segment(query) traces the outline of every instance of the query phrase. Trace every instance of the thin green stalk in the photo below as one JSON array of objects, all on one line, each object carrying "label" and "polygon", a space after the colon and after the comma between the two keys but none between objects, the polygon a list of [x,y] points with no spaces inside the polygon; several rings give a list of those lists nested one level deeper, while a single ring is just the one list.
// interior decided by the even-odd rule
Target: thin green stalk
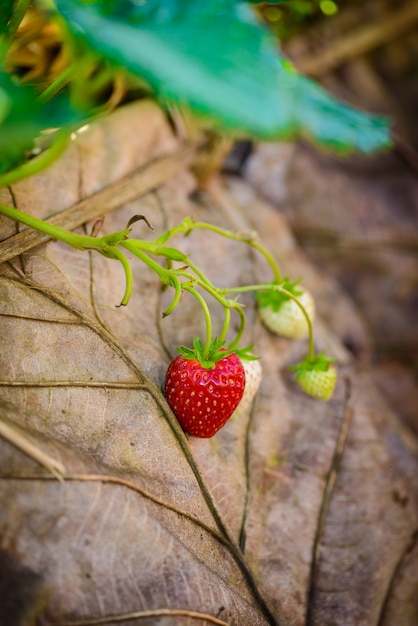
[{"label": "thin green stalk", "polygon": [[201,306],[205,317],[206,327],[206,335],[203,356],[203,360],[208,360],[209,354],[212,338],[212,324],[209,309],[203,297],[192,287],[186,286],[188,285],[183,285],[183,289],[193,295],[197,299]]},{"label": "thin green stalk", "polygon": [[138,245],[139,241],[127,239],[119,242],[119,245],[131,252],[152,270],[156,273],[163,284],[171,286],[175,289],[175,295],[170,305],[163,312],[164,317],[172,313],[180,300],[181,294],[182,286],[175,270],[164,268],[146,254]]},{"label": "thin green stalk", "polygon": [[[189,271],[182,269],[171,269],[166,271],[170,272],[172,277],[178,276],[182,276],[188,279],[191,284],[187,286],[192,288],[192,285],[198,285],[221,304],[224,308],[225,312],[225,319],[220,339],[224,339],[229,329],[230,317],[230,309],[233,308],[239,311],[241,318],[241,322],[240,329],[242,326],[242,321],[245,317],[241,310],[241,306],[236,303],[230,303],[227,299],[222,297],[218,292],[219,291],[209,280],[206,276],[194,263],[187,259],[188,268],[197,276],[192,275]],[[137,240],[129,240],[122,243],[126,247],[133,247],[137,250],[146,250],[151,252],[151,254],[163,254],[163,247],[158,246],[158,241],[153,243],[145,242],[141,242]],[[172,312],[177,304],[181,294],[178,290],[171,304],[162,314],[165,316]],[[160,239],[165,243],[165,235]],[[185,288],[185,283],[182,283],[182,287]]]},{"label": "thin green stalk", "polygon": [[162,313],[163,317],[165,317],[172,313],[178,304],[180,300],[182,292],[182,286],[180,281],[173,271],[171,278],[172,282],[172,286],[173,286],[175,290],[175,294],[173,299],[171,303]]},{"label": "thin green stalk", "polygon": [[191,282],[199,286],[203,289],[223,306],[225,311],[225,321],[221,332],[220,339],[224,339],[228,331],[230,322],[230,310],[233,309],[240,315],[240,323],[235,340],[228,346],[233,349],[238,346],[245,329],[246,322],[246,318],[241,305],[234,301],[232,302],[222,296],[222,292],[228,293],[229,290],[222,290],[215,287],[208,281],[202,281],[199,277],[195,277],[187,272],[180,270],[175,270],[177,274],[187,277]]},{"label": "thin green stalk", "polygon": [[166,243],[171,238],[178,234],[187,235],[191,231],[191,227],[193,223],[192,218],[188,217],[181,222],[176,226],[163,233],[163,235],[159,237],[156,241],[156,243],[162,245]]},{"label": "thin green stalk", "polygon": [[121,251],[114,247],[113,247],[110,254],[104,254],[109,258],[114,258],[118,259],[121,263],[125,273],[126,284],[125,285],[125,292],[123,297],[119,306],[126,306],[128,303],[132,294],[133,282],[133,276],[131,267],[125,255]]},{"label": "thin green stalk", "polygon": [[69,81],[74,70],[74,66],[70,66],[61,73],[39,96],[38,99],[39,103],[44,104],[52,99],[58,92],[64,88]]},{"label": "thin green stalk", "polygon": [[95,249],[101,251],[105,250],[108,245],[103,238],[97,238],[84,235],[79,235],[71,232],[32,216],[19,210],[4,204],[0,203],[0,213],[16,221],[24,224],[47,235],[53,239],[60,240],[77,249]]},{"label": "thin green stalk", "polygon": [[13,9],[12,17],[9,22],[7,31],[3,37],[3,39],[0,45],[0,63],[2,64],[13,41],[18,29],[21,22],[30,4],[31,0],[17,0]]},{"label": "thin green stalk", "polygon": [[[0,204],[0,213],[43,233],[53,239],[59,240],[77,249],[94,249],[109,258],[114,258],[120,261],[125,272],[126,282],[124,295],[119,306],[127,305],[132,294],[133,282],[132,270],[126,256],[116,246],[122,247],[132,253],[157,274],[163,284],[171,286],[175,289],[175,295],[169,307],[163,312],[164,316],[170,314],[176,307],[180,299],[182,290],[189,291],[199,302],[205,315],[206,325],[206,341],[204,349],[204,355],[207,360],[212,339],[212,325],[209,309],[203,297],[195,290],[195,286],[201,287],[218,302],[223,306],[225,318],[220,337],[221,341],[225,339],[230,326],[230,309],[236,309],[240,317],[240,326],[235,340],[231,346],[237,347],[245,327],[245,316],[240,305],[235,301],[229,300],[222,295],[231,291],[244,291],[249,289],[242,288],[227,290],[217,289],[193,263],[189,265],[195,275],[183,269],[165,269],[145,252],[143,248],[152,250],[153,246],[147,245],[139,240],[126,239],[128,230],[122,231],[99,238],[76,234],[44,221],[4,204]],[[180,282],[180,276],[186,278],[188,282]]]},{"label": "thin green stalk", "polygon": [[178,276],[183,276],[187,278],[190,282],[199,286],[206,291],[225,308],[237,308],[236,302],[231,304],[228,300],[221,295],[220,290],[215,287],[213,287],[209,281],[206,281],[194,276],[188,272],[183,270],[174,270]]},{"label": "thin green stalk", "polygon": [[158,275],[162,283],[166,285],[171,285],[172,270],[168,270],[164,268],[151,258],[144,252],[135,245],[134,241],[128,239],[123,241],[118,242],[120,246],[126,249],[132,253],[151,269]]},{"label": "thin green stalk", "polygon": [[314,339],[313,332],[313,328],[311,320],[305,308],[301,303],[297,297],[286,289],[282,289],[281,291],[298,305],[302,312],[306,320],[308,326],[309,348],[309,358],[314,361],[315,356]]},{"label": "thin green stalk", "polygon": [[253,240],[249,240],[243,239],[243,240],[262,254],[269,265],[273,273],[275,279],[278,283],[282,282],[282,277],[277,265],[272,256],[267,250],[266,248],[259,243]]},{"label": "thin green stalk", "polygon": [[242,293],[256,291],[265,291],[276,290],[283,293],[297,304],[301,310],[306,320],[308,326],[309,340],[309,357],[312,361],[315,356],[313,329],[311,320],[304,306],[295,295],[278,285],[270,284],[262,284],[240,287],[224,289],[219,289],[219,293]]},{"label": "thin green stalk", "polygon": [[[204,275],[196,277],[189,273],[183,270],[167,270],[162,267],[138,247],[137,242],[128,239],[120,242],[120,245],[133,253],[157,274],[163,283],[169,285],[176,287],[176,294],[170,306],[162,314],[167,315],[172,312],[177,304],[181,294],[181,289],[190,293],[198,300],[204,313],[206,324],[206,336],[204,348],[204,359],[208,358],[212,337],[212,323],[209,309],[203,297],[194,289],[194,285],[198,285],[204,289],[220,303],[228,313],[226,314],[227,326],[225,324],[222,332],[226,334],[229,326],[229,312],[230,305],[227,299],[218,294],[218,290],[210,284]],[[186,277],[190,283],[180,283],[178,276]],[[237,308],[236,303],[233,308]]]},{"label": "thin green stalk", "polygon": [[209,286],[215,289],[214,285],[199,268],[192,262],[191,263],[190,258],[187,263],[188,263],[188,267],[197,275],[200,280]]},{"label": "thin green stalk", "polygon": [[241,306],[240,306],[235,309],[238,313],[240,317],[240,325],[237,332],[235,340],[229,345],[229,349],[233,349],[237,348],[240,342],[245,329],[246,321],[246,317],[243,311]]},{"label": "thin green stalk", "polygon": [[[226,238],[248,244],[262,254],[270,267],[277,282],[281,282],[282,280],[281,274],[275,261],[272,256],[265,247],[253,239],[244,236],[237,233],[233,233],[208,223],[202,222],[186,222],[183,227],[183,231],[187,229],[189,231],[196,229],[204,229],[209,230]],[[175,228],[170,231],[170,237],[182,232],[182,223],[179,227]]]},{"label": "thin green stalk", "polygon": [[58,133],[56,138],[52,145],[38,156],[9,172],[0,175],[0,187],[8,186],[42,171],[47,168],[60,157],[67,147],[70,139],[70,134],[68,130],[63,130]]},{"label": "thin green stalk", "polygon": [[222,330],[219,336],[219,341],[224,341],[228,331],[230,322],[230,308],[225,307],[224,310],[224,322]]}]

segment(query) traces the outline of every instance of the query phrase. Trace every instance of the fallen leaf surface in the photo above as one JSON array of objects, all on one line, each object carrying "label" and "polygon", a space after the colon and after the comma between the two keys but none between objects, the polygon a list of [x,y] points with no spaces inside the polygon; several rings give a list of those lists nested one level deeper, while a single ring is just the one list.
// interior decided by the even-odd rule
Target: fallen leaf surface
[{"label": "fallen leaf surface", "polygon": [[[124,275],[116,262],[51,241],[0,267],[0,337],[0,418],[65,466],[64,482],[59,481],[7,441],[0,441],[1,549],[41,578],[48,591],[44,620],[55,625],[98,618],[110,623],[131,623],[128,613],[138,614],[146,624],[226,623],[231,626],[363,624],[385,626],[417,623],[416,588],[410,581],[418,563],[417,451],[397,420],[341,344],[338,335],[323,321],[317,326],[317,347],[329,349],[338,360],[340,375],[334,399],[326,405],[302,395],[286,369],[303,356],[307,344],[273,337],[259,324],[251,295],[244,298],[248,320],[244,344],[253,343],[262,360],[264,380],[250,413],[227,424],[213,439],[201,440],[184,435],[161,393],[166,368],[178,345],[191,345],[193,337],[204,333],[204,319],[194,299],[185,294],[175,312],[163,320],[160,315],[171,298],[152,273],[133,258],[134,292],[128,307],[117,308],[124,291]],[[159,110],[129,106],[81,136],[51,171],[15,186],[12,196],[18,207],[46,218],[177,145]],[[232,230],[257,230],[261,241],[283,262],[284,275],[306,276],[314,295],[332,291],[340,311],[356,316],[335,285],[310,265],[295,244],[283,219],[243,181],[228,180],[204,197],[189,199],[195,183],[187,171],[156,192],[120,208],[105,218],[103,234],[123,229],[133,214],[145,214],[155,229],[152,234],[142,222],[135,224],[133,236],[151,239],[189,215]],[[249,247],[201,230],[174,241],[220,288],[270,279],[268,269]],[[215,328],[223,326],[222,310],[211,302]],[[12,223],[5,223],[5,237],[11,234]]]}]

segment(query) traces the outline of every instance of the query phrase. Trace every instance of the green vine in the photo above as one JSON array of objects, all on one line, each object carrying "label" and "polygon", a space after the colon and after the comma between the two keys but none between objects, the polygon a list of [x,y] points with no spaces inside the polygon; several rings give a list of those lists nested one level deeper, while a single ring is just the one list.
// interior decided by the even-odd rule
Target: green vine
[{"label": "green vine", "polygon": [[[203,357],[206,362],[214,340],[224,344],[230,327],[231,310],[235,311],[239,318],[239,325],[234,338],[228,346],[228,350],[237,350],[245,329],[246,319],[244,311],[236,296],[250,292],[280,292],[295,302],[302,312],[307,322],[309,339],[309,351],[308,358],[313,361],[315,357],[313,326],[309,315],[297,296],[286,288],[287,282],[281,278],[280,272],[271,254],[255,238],[255,234],[234,233],[205,222],[195,222],[189,217],[173,228],[165,232],[154,241],[146,241],[130,237],[133,224],[142,218],[152,228],[147,219],[141,215],[134,216],[128,223],[125,229],[102,237],[96,237],[77,234],[53,225],[4,204],[0,204],[0,213],[39,231],[54,239],[59,240],[79,250],[95,250],[107,258],[116,260],[121,263],[125,276],[125,290],[119,306],[128,306],[133,290],[133,280],[132,269],[124,251],[130,252],[157,275],[162,284],[174,290],[174,295],[170,304],[162,313],[163,317],[172,314],[178,305],[183,292],[189,293],[197,300],[204,316],[206,328],[206,333],[203,351]],[[179,249],[165,244],[176,235],[188,236],[196,229],[204,229],[226,238],[249,245],[260,253],[271,268],[274,280],[270,283],[218,289],[201,270]],[[224,322],[218,337],[214,336],[210,309],[203,294],[217,302],[224,310]],[[166,260],[165,267],[152,257],[160,257]],[[181,263],[180,267],[174,267],[172,263]]]}]

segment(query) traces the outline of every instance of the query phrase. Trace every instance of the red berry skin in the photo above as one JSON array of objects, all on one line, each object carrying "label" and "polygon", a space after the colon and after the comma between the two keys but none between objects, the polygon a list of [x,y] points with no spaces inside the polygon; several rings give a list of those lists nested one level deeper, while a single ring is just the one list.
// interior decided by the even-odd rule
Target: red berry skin
[{"label": "red berry skin", "polygon": [[231,416],[241,399],[245,388],[245,372],[240,359],[233,353],[214,363],[214,369],[205,369],[199,361],[178,356],[172,361],[167,371],[165,382],[165,393],[169,404],[183,429],[190,434],[202,438],[209,438],[216,434],[225,424]]}]

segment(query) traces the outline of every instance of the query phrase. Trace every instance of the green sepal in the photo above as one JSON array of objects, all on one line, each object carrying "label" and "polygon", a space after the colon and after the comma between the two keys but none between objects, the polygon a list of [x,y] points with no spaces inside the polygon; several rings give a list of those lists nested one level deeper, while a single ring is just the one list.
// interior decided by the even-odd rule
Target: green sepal
[{"label": "green sepal", "polygon": [[190,348],[182,346],[176,349],[183,358],[196,360],[200,362],[205,369],[212,369],[215,367],[215,363],[232,354],[238,352],[235,350],[223,348],[225,342],[216,338],[212,340],[207,358],[204,355],[204,347],[202,341],[198,336],[193,339],[193,348]]},{"label": "green sepal", "polygon": [[[272,289],[256,293],[256,298],[258,305],[262,308],[270,307],[275,312],[279,311],[284,302],[288,301],[290,299],[288,295],[279,289]],[[304,292],[297,288],[301,280],[292,281],[288,278],[284,278],[282,282],[273,281],[271,284],[289,292],[298,298]]]},{"label": "green sepal", "polygon": [[301,362],[290,367],[289,366],[289,371],[295,372],[295,379],[298,380],[305,372],[316,371],[322,371],[324,372],[328,370],[330,365],[334,363],[335,359],[326,356],[325,352],[321,352],[316,355],[312,358],[309,356],[305,357]]},{"label": "green sepal", "polygon": [[254,347],[255,346],[251,345],[243,348],[235,348],[234,351],[237,356],[242,360],[249,361],[259,360],[260,357],[257,356],[252,353]]}]

